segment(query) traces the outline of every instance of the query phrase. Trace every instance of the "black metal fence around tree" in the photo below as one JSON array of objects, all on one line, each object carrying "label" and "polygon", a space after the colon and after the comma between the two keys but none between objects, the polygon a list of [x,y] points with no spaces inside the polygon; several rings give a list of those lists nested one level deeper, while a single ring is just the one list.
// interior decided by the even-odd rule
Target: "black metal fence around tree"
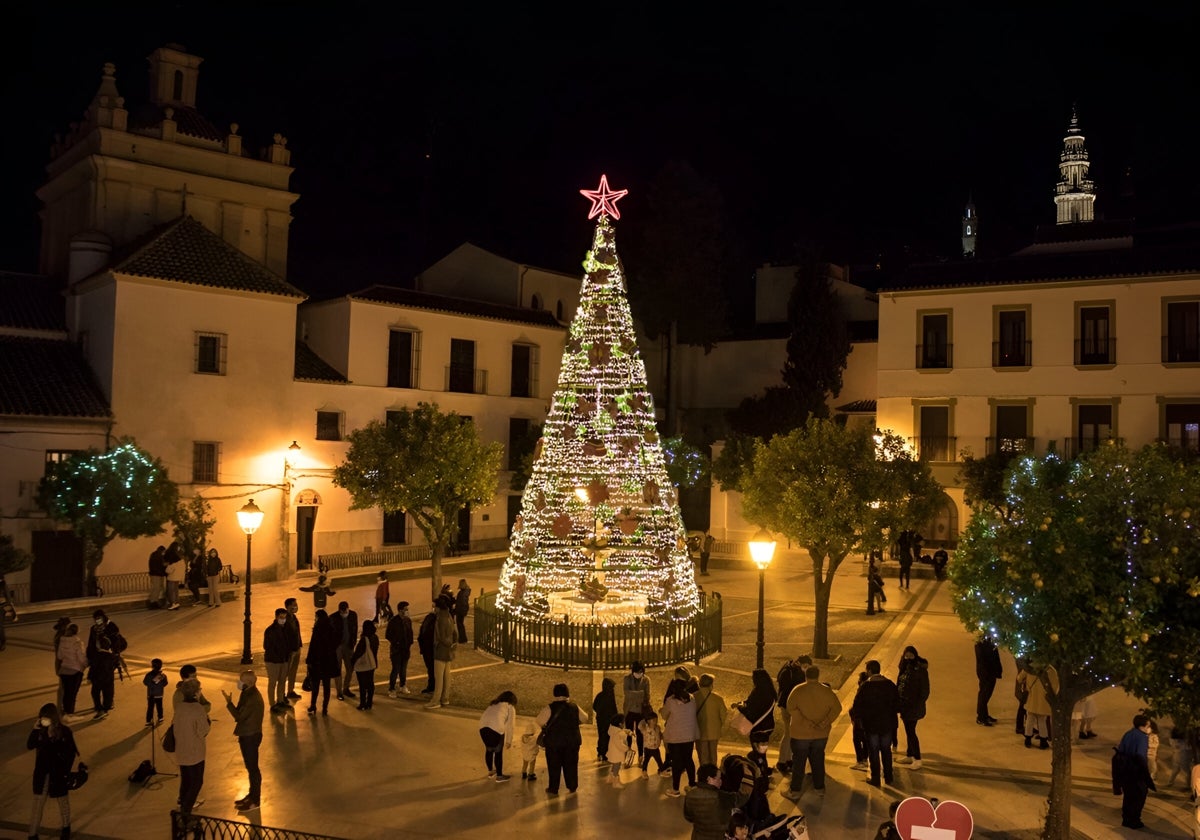
[{"label": "black metal fence around tree", "polygon": [[273,827],[194,814],[188,818],[176,810],[171,810],[171,840],[342,840],[333,836],[282,828]]},{"label": "black metal fence around tree", "polygon": [[702,596],[701,609],[690,619],[679,621],[640,619],[632,623],[609,625],[551,620],[529,620],[511,616],[497,608],[495,592],[484,592],[474,602],[474,646],[499,656],[505,660],[564,669],[603,670],[625,670],[632,661],[640,661],[650,668],[690,661],[699,664],[702,657],[722,650],[722,600],[719,592]]}]

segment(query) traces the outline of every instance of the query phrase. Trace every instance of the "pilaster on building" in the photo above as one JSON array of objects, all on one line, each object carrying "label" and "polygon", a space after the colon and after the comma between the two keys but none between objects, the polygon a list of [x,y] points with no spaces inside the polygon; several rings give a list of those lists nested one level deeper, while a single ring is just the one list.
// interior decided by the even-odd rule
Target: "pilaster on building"
[{"label": "pilaster on building", "polygon": [[287,272],[287,247],[292,205],[299,196],[288,189],[292,170],[286,137],[278,133],[255,157],[246,146],[237,122],[219,130],[196,106],[201,58],[190,54],[180,45],[167,45],[149,54],[149,96],[145,103],[130,109],[118,88],[115,65],[105,63],[98,88],[81,118],[52,144],[47,180],[37,193],[45,207],[39,269],[45,274],[62,279],[69,277],[74,239],[80,236],[103,237],[117,250],[158,226],[188,214],[247,256],[283,278]]}]

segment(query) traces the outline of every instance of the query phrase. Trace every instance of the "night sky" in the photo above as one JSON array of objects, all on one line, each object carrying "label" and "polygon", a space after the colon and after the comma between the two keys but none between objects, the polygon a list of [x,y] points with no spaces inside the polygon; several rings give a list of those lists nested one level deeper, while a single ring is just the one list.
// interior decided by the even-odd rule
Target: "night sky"
[{"label": "night sky", "polygon": [[1122,216],[1113,200],[1130,166],[1139,204],[1170,214],[1195,207],[1200,194],[1197,142],[1197,3],[1131,4],[1123,14],[1079,4],[1057,4],[1057,11],[985,11],[972,4],[814,4],[722,4],[720,13],[702,11],[703,5],[614,2],[549,6],[437,4],[438,12],[412,13],[405,4],[322,4],[319,13],[290,4],[141,4],[142,11],[69,10],[74,4],[40,4],[24,12],[7,9],[1,50],[6,172],[0,183],[0,269],[36,271],[37,188],[53,136],[79,117],[96,88],[104,61],[116,63],[118,88],[130,102],[144,98],[147,54],[172,40],[202,57],[198,109],[222,129],[235,120],[254,149],[279,131],[288,138],[295,170],[290,280],[315,295],[385,282],[407,285],[413,273],[467,239],[515,260],[575,273],[591,239],[586,200],[577,194],[606,172],[614,188],[628,188],[621,225],[637,225],[640,195],[667,160],[683,160],[720,188],[731,223],[755,263],[787,261],[796,238],[819,241],[830,259],[858,264],[906,252],[915,258],[958,256],[961,209],[971,193],[981,216],[981,251],[999,253],[1028,241],[1036,224],[1051,223],[1058,154],[1073,102],[1077,102],[1100,193],[1097,211]]}]

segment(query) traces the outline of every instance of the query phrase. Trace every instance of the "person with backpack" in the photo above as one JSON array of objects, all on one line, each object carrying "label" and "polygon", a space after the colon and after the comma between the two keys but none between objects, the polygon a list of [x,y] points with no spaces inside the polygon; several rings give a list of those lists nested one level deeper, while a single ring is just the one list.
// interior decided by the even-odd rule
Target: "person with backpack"
[{"label": "person with backpack", "polygon": [[127,643],[116,624],[109,621],[103,609],[96,609],[93,614],[93,625],[90,631],[86,652],[88,661],[95,720],[103,719],[113,709],[115,685],[115,674],[120,662],[120,655],[127,648]]},{"label": "person with backpack", "polygon": [[790,713],[786,706],[787,698],[793,688],[805,681],[805,669],[812,664],[812,658],[807,655],[801,655],[785,662],[778,674],[778,704],[783,722],[783,731],[786,735],[782,738],[779,750],[779,759],[775,768],[785,775],[791,773],[792,763],[792,755],[790,739],[787,735],[790,730]]},{"label": "person with backpack", "polygon": [[431,609],[422,621],[418,633],[418,648],[427,669],[427,685],[420,693],[432,695],[435,685],[434,654],[437,616],[436,609]]}]

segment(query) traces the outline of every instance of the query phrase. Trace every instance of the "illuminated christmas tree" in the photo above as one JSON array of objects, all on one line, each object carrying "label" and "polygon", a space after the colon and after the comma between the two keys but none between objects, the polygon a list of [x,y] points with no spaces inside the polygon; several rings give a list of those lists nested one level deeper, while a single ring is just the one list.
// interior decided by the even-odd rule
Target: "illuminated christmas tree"
[{"label": "illuminated christmas tree", "polygon": [[622,265],[617,254],[612,219],[620,219],[615,204],[627,191],[611,191],[603,175],[598,190],[581,190],[593,203],[589,218],[597,218],[592,250],[587,253],[579,308],[569,328],[556,389],[511,538],[510,553],[501,573],[497,607],[521,618],[622,623],[642,618],[672,621],[691,618],[699,608],[699,596],[674,486],[669,483],[644,366],[637,346]]}]

